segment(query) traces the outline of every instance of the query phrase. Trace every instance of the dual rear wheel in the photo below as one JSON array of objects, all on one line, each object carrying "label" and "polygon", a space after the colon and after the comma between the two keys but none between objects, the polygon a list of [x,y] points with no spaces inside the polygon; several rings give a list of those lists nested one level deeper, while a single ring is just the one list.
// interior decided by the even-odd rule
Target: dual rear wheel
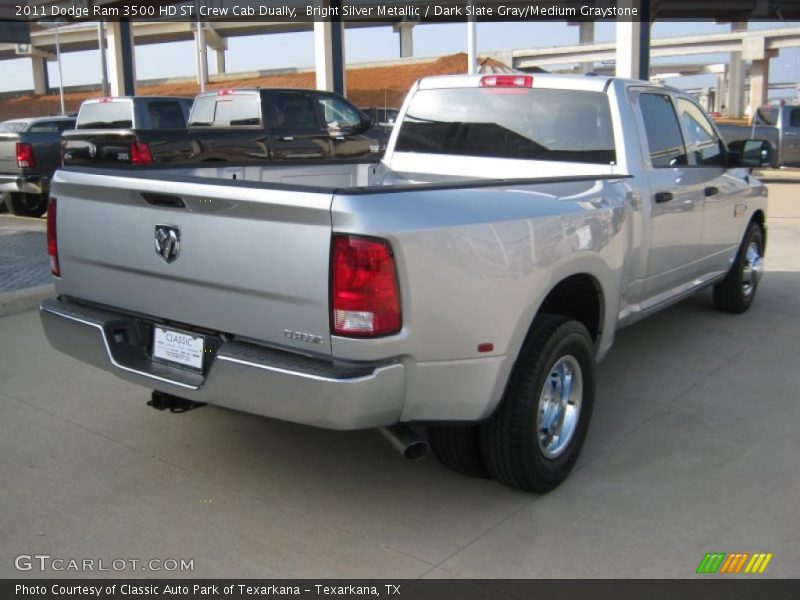
[{"label": "dual rear wheel", "polygon": [[[469,426],[432,426],[428,428],[428,438],[434,455],[447,467],[457,472],[475,477],[492,478],[517,489],[540,493],[550,491],[562,482],[573,468],[585,440],[594,404],[595,382],[594,344],[589,331],[580,322],[561,315],[541,314],[535,318],[509,382],[503,400],[488,422]],[[752,304],[763,270],[764,234],[757,222],[750,222],[730,270],[724,279],[714,286],[714,303],[719,310],[742,314]]]},{"label": "dual rear wheel", "polygon": [[594,346],[589,332],[581,323],[560,315],[543,314],[536,317],[502,401],[492,418],[486,423],[476,426],[430,427],[428,433],[433,454],[447,467],[462,474],[480,477],[491,477],[509,486],[531,492],[547,492],[563,481],[574,466],[586,436],[593,406],[595,379]]}]

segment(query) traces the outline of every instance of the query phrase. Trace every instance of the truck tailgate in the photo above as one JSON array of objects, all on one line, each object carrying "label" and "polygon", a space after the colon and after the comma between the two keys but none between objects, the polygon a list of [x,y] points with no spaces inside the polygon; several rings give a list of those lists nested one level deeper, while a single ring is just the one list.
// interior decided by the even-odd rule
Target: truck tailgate
[{"label": "truck tailgate", "polygon": [[19,138],[18,134],[14,133],[0,134],[0,173],[5,174],[18,174],[19,170],[16,157],[16,145]]},{"label": "truck tailgate", "polygon": [[[58,199],[57,232],[61,278],[55,283],[59,294],[193,327],[205,328],[316,354],[330,355],[328,293],[328,277],[331,236],[331,193],[264,189],[264,185],[230,181],[208,183],[174,177],[167,181],[116,170],[105,173],[63,169],[55,175],[51,195]],[[156,251],[158,232],[179,235],[176,256]]]},{"label": "truck tailgate", "polygon": [[62,149],[64,164],[69,165],[83,165],[90,166],[102,164],[115,164],[126,165],[131,163],[131,144],[136,139],[131,130],[74,130],[76,131],[65,132],[62,137]]}]

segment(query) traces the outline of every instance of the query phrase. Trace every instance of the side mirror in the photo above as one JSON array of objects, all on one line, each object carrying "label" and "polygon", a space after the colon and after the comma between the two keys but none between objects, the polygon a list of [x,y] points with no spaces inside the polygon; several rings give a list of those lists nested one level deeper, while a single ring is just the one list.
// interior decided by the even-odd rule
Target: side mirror
[{"label": "side mirror", "polygon": [[731,142],[728,146],[730,154],[730,166],[735,167],[753,168],[772,166],[773,152],[771,144],[765,140],[748,139]]}]

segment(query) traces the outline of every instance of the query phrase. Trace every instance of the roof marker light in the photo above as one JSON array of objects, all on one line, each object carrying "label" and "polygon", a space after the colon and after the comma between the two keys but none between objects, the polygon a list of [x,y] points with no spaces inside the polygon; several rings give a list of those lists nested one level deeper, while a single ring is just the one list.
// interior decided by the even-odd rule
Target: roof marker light
[{"label": "roof marker light", "polygon": [[480,81],[480,87],[532,87],[533,81],[533,77],[530,75],[488,75],[482,77]]}]

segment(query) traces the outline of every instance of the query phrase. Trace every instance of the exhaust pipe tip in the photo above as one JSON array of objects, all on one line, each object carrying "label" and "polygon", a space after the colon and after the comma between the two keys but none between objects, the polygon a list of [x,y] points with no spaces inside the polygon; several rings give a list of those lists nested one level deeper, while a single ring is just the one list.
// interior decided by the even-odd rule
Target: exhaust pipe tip
[{"label": "exhaust pipe tip", "polygon": [[407,425],[396,425],[388,427],[383,427],[379,428],[380,432],[399,453],[405,458],[409,460],[418,460],[427,455],[430,449],[429,443]]}]

